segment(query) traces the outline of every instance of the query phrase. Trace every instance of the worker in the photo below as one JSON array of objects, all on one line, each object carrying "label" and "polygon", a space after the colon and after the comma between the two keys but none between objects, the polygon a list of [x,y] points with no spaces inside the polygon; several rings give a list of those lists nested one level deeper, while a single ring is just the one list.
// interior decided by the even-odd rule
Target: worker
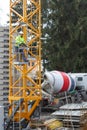
[{"label": "worker", "polygon": [[[18,54],[18,51],[21,55],[24,62],[28,62],[28,59],[27,61],[24,51],[24,47],[25,49],[26,45],[25,41],[23,37],[23,33],[24,32],[20,31],[18,36],[16,38],[15,50]],[[18,61],[18,58],[17,59]]]}]

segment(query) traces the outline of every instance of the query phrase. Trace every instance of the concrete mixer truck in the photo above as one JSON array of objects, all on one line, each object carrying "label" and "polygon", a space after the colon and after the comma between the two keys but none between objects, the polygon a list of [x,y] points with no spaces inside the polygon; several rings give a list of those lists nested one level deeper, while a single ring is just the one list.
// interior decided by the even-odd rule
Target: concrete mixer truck
[{"label": "concrete mixer truck", "polygon": [[87,101],[87,73],[67,73],[59,71],[53,70],[55,71],[48,71],[44,73],[44,82],[42,84],[42,88],[43,90],[50,99],[52,98],[53,100],[53,97],[57,97],[59,100],[58,104],[56,105],[60,106],[66,104],[66,102],[69,103],[79,103],[83,101]]}]

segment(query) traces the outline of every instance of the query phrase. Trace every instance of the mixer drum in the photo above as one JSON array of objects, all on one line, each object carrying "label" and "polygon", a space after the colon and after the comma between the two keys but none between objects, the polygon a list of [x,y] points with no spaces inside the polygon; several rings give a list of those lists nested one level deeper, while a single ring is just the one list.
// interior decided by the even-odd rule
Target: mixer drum
[{"label": "mixer drum", "polygon": [[53,93],[57,93],[67,91],[73,91],[75,89],[76,85],[75,79],[71,77],[71,76],[64,72],[58,71],[52,71],[48,72],[45,72],[44,77],[45,80],[49,83],[51,88],[53,91]]}]

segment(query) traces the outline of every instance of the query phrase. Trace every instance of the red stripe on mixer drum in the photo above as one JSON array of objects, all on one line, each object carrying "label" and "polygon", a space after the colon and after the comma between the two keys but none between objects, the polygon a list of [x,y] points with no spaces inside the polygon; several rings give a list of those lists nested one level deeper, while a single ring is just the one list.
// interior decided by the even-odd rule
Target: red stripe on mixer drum
[{"label": "red stripe on mixer drum", "polygon": [[60,72],[63,78],[63,82],[64,80],[63,85],[62,87],[61,85],[61,89],[60,92],[65,91],[67,91],[69,87],[70,82],[69,79],[69,78],[66,73],[62,72]]}]

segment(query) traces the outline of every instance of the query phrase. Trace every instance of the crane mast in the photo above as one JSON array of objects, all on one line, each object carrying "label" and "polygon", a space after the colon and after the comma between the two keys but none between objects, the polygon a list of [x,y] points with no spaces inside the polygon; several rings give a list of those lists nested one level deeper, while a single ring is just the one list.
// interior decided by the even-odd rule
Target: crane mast
[{"label": "crane mast", "polygon": [[[13,110],[18,110],[13,114],[14,116],[14,120],[18,121],[24,118],[29,120],[32,115],[32,114],[39,104],[41,100],[42,97],[41,92],[41,39],[40,41],[41,33],[41,1],[39,0],[10,0],[10,19],[9,38],[9,78],[10,76],[9,85],[9,103],[15,105],[11,105],[9,109],[9,117],[15,111]],[[26,42],[25,53],[28,60],[28,62],[25,62],[21,60],[21,57],[19,53],[15,53],[14,49],[15,43],[15,39],[20,30],[22,30],[24,35],[23,36]],[[16,109],[16,108],[21,99],[22,100],[22,102],[19,107],[19,109]],[[17,55],[19,56],[19,60],[17,60]]]}]

